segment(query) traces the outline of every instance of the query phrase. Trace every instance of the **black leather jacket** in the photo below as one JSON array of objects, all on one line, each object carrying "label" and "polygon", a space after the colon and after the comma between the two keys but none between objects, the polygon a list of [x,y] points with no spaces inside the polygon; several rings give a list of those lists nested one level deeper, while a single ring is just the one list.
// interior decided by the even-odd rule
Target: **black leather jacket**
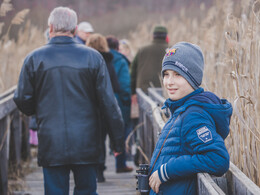
[{"label": "black leather jacket", "polygon": [[124,137],[123,122],[121,113],[113,92],[108,72],[103,57],[96,51],[81,44],[76,43],[72,38],[65,36],[53,37],[48,44],[32,52],[26,57],[21,72],[17,89],[14,96],[14,100],[18,108],[27,115],[31,115],[36,114],[38,129],[39,144],[38,153],[38,164],[41,166],[52,166],[70,164],[93,164],[98,163],[98,157],[101,144],[100,111],[105,116],[111,130],[109,132],[113,147],[115,151],[120,152],[124,150]]}]

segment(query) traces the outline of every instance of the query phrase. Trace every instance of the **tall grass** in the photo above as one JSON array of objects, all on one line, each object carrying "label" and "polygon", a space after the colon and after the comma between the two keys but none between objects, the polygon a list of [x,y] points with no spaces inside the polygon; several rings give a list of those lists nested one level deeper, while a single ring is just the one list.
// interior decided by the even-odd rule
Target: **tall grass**
[{"label": "tall grass", "polygon": [[[10,24],[0,23],[0,32],[1,36],[0,45],[0,56],[1,62],[0,67],[0,93],[8,89],[14,85],[16,85],[23,61],[25,57],[29,52],[38,47],[44,43],[44,37],[43,32],[39,31],[36,27],[32,26],[28,20],[24,25],[24,20],[29,11],[28,9],[24,9],[17,13],[11,21]],[[0,16],[4,17],[8,11],[12,11],[12,6],[9,0],[4,0],[1,5],[0,10]],[[23,24],[24,28],[20,28],[18,35],[18,39],[16,41],[9,38],[9,33],[11,28],[15,25],[20,25]],[[7,32],[2,35],[2,28],[4,25],[8,25]]]},{"label": "tall grass", "polygon": [[[205,18],[189,18],[185,17],[185,9],[182,10],[180,16],[174,16],[170,21],[161,21],[161,24],[166,25],[169,31],[169,35],[171,40],[170,46],[179,41],[188,41],[199,45],[203,49],[205,60],[205,67],[203,85],[204,89],[215,92],[218,96],[228,99],[232,103],[234,110],[231,123],[230,134],[226,140],[226,144],[232,161],[237,166],[251,179],[260,187],[260,121],[259,117],[260,105],[259,107],[260,95],[259,79],[260,73],[260,14],[259,9],[260,5],[260,1],[242,0],[240,8],[231,1],[227,0],[216,0],[215,5],[209,9]],[[138,30],[129,36],[135,50],[151,40],[150,32],[154,24],[151,22],[147,22],[139,26]],[[200,5],[201,11],[205,11],[205,6]]]}]

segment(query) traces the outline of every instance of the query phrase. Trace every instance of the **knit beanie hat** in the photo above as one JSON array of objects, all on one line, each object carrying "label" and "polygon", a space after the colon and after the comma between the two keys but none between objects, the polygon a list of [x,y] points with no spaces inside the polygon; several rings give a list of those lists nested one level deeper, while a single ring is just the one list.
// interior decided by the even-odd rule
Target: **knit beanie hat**
[{"label": "knit beanie hat", "polygon": [[154,39],[165,39],[168,33],[167,28],[163,26],[155,26],[154,30],[153,31],[153,35]]},{"label": "knit beanie hat", "polygon": [[204,58],[201,50],[199,46],[190,43],[184,42],[179,42],[170,48],[166,53],[163,60],[162,65],[162,77],[165,70],[171,70],[175,71],[185,78],[189,83],[195,90],[198,89],[201,84],[203,76],[204,62]]}]

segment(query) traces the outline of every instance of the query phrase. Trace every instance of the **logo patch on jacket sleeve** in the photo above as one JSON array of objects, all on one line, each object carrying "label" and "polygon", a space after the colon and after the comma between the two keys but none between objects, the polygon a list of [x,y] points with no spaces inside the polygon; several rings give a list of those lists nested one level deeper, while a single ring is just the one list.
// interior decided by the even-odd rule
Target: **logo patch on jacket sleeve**
[{"label": "logo patch on jacket sleeve", "polygon": [[205,126],[197,130],[196,131],[199,139],[203,141],[205,143],[212,140],[212,134],[210,130]]}]

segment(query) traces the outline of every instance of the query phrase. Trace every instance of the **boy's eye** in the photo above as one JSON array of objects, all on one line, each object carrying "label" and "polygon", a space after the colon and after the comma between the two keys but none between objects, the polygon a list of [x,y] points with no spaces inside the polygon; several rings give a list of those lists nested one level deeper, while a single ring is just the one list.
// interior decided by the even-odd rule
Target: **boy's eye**
[{"label": "boy's eye", "polygon": [[168,75],[168,73],[166,72],[164,72],[163,75],[164,76]]},{"label": "boy's eye", "polygon": [[180,76],[180,74],[178,73],[174,74],[177,76]]}]

